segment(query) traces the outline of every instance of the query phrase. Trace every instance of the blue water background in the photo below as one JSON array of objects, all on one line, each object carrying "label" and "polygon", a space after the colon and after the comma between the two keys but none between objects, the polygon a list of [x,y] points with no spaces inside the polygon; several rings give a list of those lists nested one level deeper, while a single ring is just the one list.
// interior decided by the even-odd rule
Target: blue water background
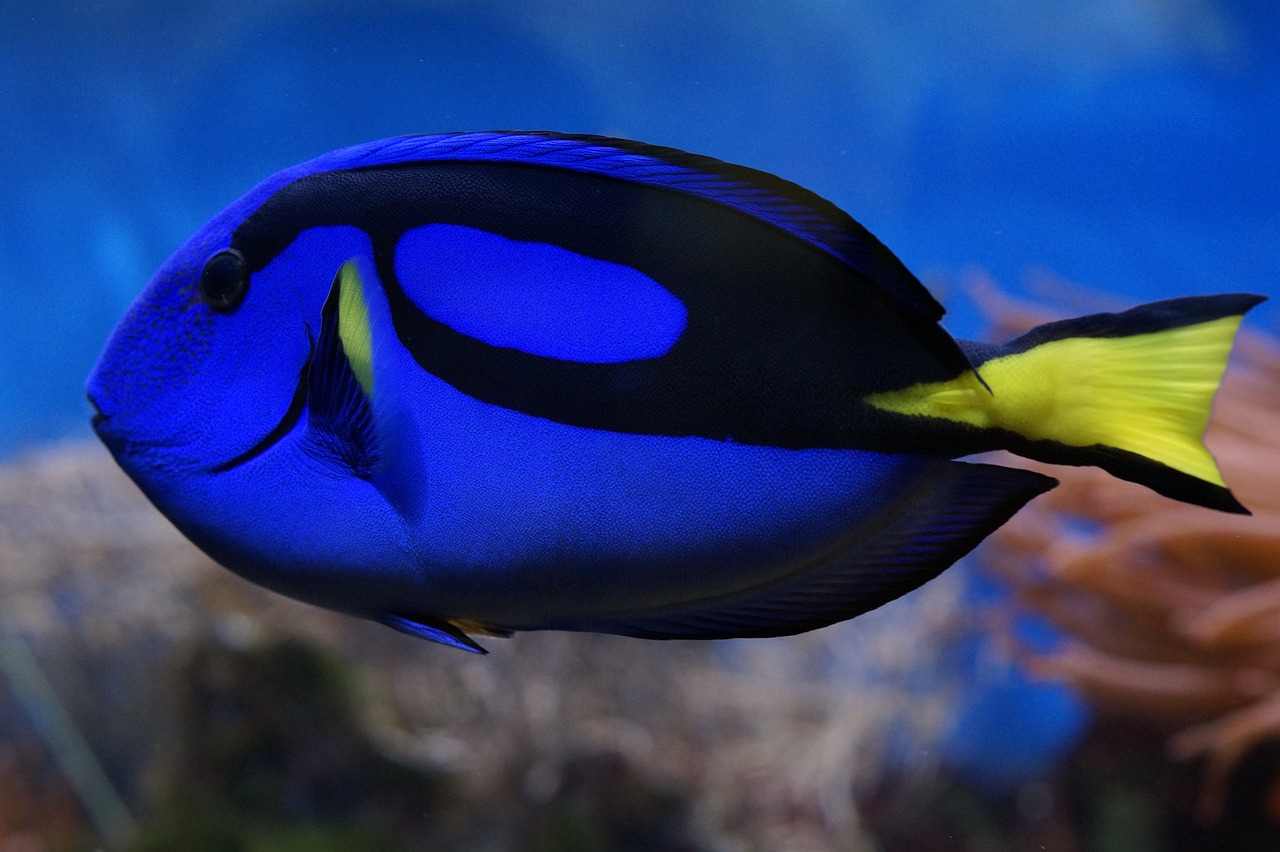
[{"label": "blue water background", "polygon": [[[82,381],[109,330],[161,260],[198,225],[266,174],[334,147],[404,132],[494,128],[544,128],[616,134],[679,147],[774,171],[828,196],[870,227],[921,276],[983,266],[1008,284],[1036,265],[1130,301],[1226,288],[1276,294],[1280,238],[1280,3],[1211,0],[1095,0],[920,2],[897,0],[724,0],[597,3],[588,0],[367,2],[88,3],[0,2],[0,113],[5,116],[0,180],[0,455],[59,436],[87,433]],[[961,293],[950,291],[948,326],[961,336],[977,333],[977,319]]]},{"label": "blue water background", "polygon": [[[110,329],[164,257],[202,222],[272,171],[340,146],[408,132],[527,127],[614,134],[688,149],[775,172],[829,197],[863,222],[921,276],[950,276],[976,265],[1012,286],[1038,266],[1130,302],[1225,289],[1280,294],[1280,3],[1216,0],[980,0],[930,3],[899,0],[721,0],[602,3],[585,0],[387,2],[77,3],[43,0],[0,3],[0,113],[5,117],[0,182],[0,457],[60,437],[89,435],[82,382]],[[1067,742],[1080,725],[1081,709],[1062,691],[1029,690],[1011,665],[971,697],[957,718],[951,758],[1000,779],[1023,775]],[[943,292],[953,334],[977,335],[979,316],[960,291]],[[1274,330],[1273,305],[1250,322]],[[956,651],[961,656],[989,653],[977,643]]]}]

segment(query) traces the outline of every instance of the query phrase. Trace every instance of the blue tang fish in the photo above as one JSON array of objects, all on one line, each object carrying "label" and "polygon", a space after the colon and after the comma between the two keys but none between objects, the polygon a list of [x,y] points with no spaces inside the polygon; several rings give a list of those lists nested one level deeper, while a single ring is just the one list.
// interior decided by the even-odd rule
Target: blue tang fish
[{"label": "blue tang fish", "polygon": [[163,265],[113,333],[87,384],[97,432],[124,469],[171,522],[219,563],[273,590],[459,648],[482,651],[472,636],[548,629],[603,632],[659,639],[789,635],[845,620],[915,589],[954,562],[1056,480],[1034,472],[952,459],[999,448],[1056,464],[1095,465],[1181,501],[1242,513],[1201,441],[1235,332],[1257,295],[1195,296],[1045,325],[1001,347],[954,340],[938,324],[944,310],[890,251],[842,210],[774,175],[675,150],[597,136],[503,132],[408,136],[341,149],[271,176],[206,224]]}]

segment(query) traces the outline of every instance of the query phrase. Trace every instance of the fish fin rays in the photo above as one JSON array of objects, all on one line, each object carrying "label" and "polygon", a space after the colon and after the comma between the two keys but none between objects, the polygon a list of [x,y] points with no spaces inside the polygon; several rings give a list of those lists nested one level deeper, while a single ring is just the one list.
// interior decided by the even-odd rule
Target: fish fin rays
[{"label": "fish fin rays", "polygon": [[1087,316],[1045,324],[1006,344],[1005,354],[982,363],[979,368],[991,379],[1001,411],[998,424],[1026,442],[1008,442],[1011,451],[1039,460],[1070,465],[1096,465],[1115,476],[1142,484],[1172,499],[1229,512],[1249,514],[1229,490],[1203,440],[1236,333],[1245,313],[1264,299],[1245,293],[1171,299],[1142,305],[1120,313]]},{"label": "fish fin rays", "polygon": [[1264,299],[1252,294],[1224,294],[1173,299],[1142,305],[1120,313],[1088,316],[1046,324],[1009,343],[1006,348],[1011,354],[981,366],[997,388],[1008,385],[1015,399],[1027,375],[1062,373],[1056,411],[1048,424],[1037,424],[1034,413],[1011,419],[1007,428],[1030,441],[1008,447],[1021,455],[1056,463],[1097,466],[1122,479],[1136,482],[1172,499],[1232,513],[1249,514],[1229,490],[1203,438],[1209,423],[1214,398],[1225,372],[1235,336],[1245,313]]},{"label": "fish fin rays", "polygon": [[684,606],[654,611],[614,614],[589,620],[548,625],[554,629],[588,630],[655,639],[710,639],[790,635],[830,625],[878,607],[922,585],[961,558],[1029,501],[1057,484],[1054,479],[1026,470],[991,465],[944,461],[909,494],[887,509],[870,533],[865,529],[820,565],[746,591],[721,598],[689,602]]},{"label": "fish fin rays", "polygon": [[326,460],[334,462],[358,476],[368,479],[378,464],[379,445],[371,399],[374,385],[372,367],[372,337],[361,275],[355,261],[346,261],[337,273],[323,308],[320,332],[315,342],[309,378],[307,406],[311,436],[309,448]]},{"label": "fish fin rays", "polygon": [[456,621],[423,616],[410,616],[387,613],[376,619],[388,627],[405,634],[469,652],[483,655],[489,652],[467,634],[466,630],[487,635],[504,637],[509,636],[511,632],[469,621]]},{"label": "fish fin rays", "polygon": [[783,229],[838,258],[883,291],[915,317],[935,323],[945,313],[941,305],[893,253],[845,212],[813,192],[768,173],[675,149],[612,137],[544,132],[498,131],[407,136],[383,140],[333,152],[305,166],[309,170],[356,168],[435,160],[521,163],[600,175],[670,190],[724,205]]},{"label": "fish fin rays", "polygon": [[889,294],[895,301],[923,320],[938,321],[945,310],[898,258],[873,235],[842,210],[815,193],[766,172],[675,149],[627,140],[604,137],[551,135],[562,142],[601,146],[616,153],[596,163],[612,168],[622,178],[660,186],[720,203],[780,227],[831,253]]},{"label": "fish fin rays", "polygon": [[1047,323],[1002,346],[967,345],[977,370],[946,381],[926,383],[869,396],[864,401],[877,409],[908,416],[917,422],[945,422],[1003,434],[998,445],[1020,455],[1055,464],[1097,466],[1118,477],[1141,484],[1171,498],[1228,512],[1248,513],[1228,489],[1203,439],[1240,320],[1263,298],[1249,293],[1167,299],[1116,313],[1106,313]]}]

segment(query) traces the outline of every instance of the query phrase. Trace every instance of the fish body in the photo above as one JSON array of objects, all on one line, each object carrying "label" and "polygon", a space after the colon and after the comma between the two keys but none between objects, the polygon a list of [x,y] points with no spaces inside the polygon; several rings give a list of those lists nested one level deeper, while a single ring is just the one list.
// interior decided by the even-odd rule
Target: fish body
[{"label": "fish body", "polygon": [[[665,639],[792,634],[851,617],[911,590],[949,566],[1054,480],[1029,471],[950,460],[996,447],[1055,462],[1098,465],[1185,501],[1241,512],[1199,440],[1236,326],[1259,296],[1235,295],[1183,299],[1045,326],[1001,348],[953,340],[938,323],[943,309],[895,256],[844,212],[808,191],[764,173],[665,148],[606,138],[542,133],[472,133],[404,137],[343,149],[271,176],[195,233],[161,268],[115,331],[87,384],[98,432],[124,469],[177,527],[222,564],[277,591],[458,647],[480,650],[469,634],[538,629],[590,630]],[[1192,401],[1167,403],[1165,368],[1172,356],[1186,361]],[[1080,363],[1098,364],[1099,381],[1079,382]],[[1079,415],[1100,404],[1120,416]]]}]

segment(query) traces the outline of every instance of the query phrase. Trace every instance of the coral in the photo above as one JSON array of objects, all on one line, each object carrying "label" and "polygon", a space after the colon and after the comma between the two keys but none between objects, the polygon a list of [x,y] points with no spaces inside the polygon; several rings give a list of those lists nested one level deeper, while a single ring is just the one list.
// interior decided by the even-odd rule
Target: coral
[{"label": "coral", "polygon": [[[354,823],[331,811],[324,822],[289,822],[345,775],[367,792],[395,775],[387,760],[416,772],[436,835],[422,839],[428,848],[874,849],[854,805],[854,795],[880,778],[890,757],[930,766],[956,683],[932,666],[954,633],[964,581],[952,571],[914,594],[855,621],[797,637],[717,643],[651,642],[608,636],[537,632],[491,643],[487,658],[459,653],[270,593],[210,562],[168,525],[96,444],[45,449],[0,470],[0,629],[21,638],[137,823],[139,844],[200,832],[199,824],[173,822],[179,811],[198,819],[257,808],[249,829],[292,827],[295,847],[353,840]],[[278,647],[296,641],[343,665],[352,676],[358,731],[316,709],[334,704],[323,689],[325,665],[283,690]],[[0,690],[0,740],[32,729]],[[183,808],[164,792],[174,787],[175,765],[189,769],[180,786],[203,801],[203,809]],[[227,773],[267,785],[255,792],[227,787]],[[253,774],[236,769],[273,753]],[[360,825],[394,824],[376,813]],[[363,792],[349,801],[383,801]]]},{"label": "coral", "polygon": [[[1226,481],[1253,516],[1230,515],[1174,502],[1090,468],[1045,470],[1061,480],[1060,487],[1035,501],[989,540],[985,561],[1012,589],[1019,603],[1047,617],[1066,635],[1049,653],[1028,654],[1029,665],[1040,675],[1067,679],[1101,711],[1138,719],[1173,730],[1169,749],[1179,758],[1205,758],[1201,816],[1211,820],[1220,814],[1228,779],[1240,759],[1260,742],[1280,737],[1280,482],[1280,347],[1274,339],[1242,332],[1218,397],[1206,440]],[[1003,339],[1056,316],[1045,308],[1007,298],[984,276],[974,275],[969,287],[996,325],[992,337]],[[1073,297],[1072,313],[1091,300],[1066,284],[1041,275],[1042,289]],[[1111,308],[1094,299],[1093,310]]]}]

